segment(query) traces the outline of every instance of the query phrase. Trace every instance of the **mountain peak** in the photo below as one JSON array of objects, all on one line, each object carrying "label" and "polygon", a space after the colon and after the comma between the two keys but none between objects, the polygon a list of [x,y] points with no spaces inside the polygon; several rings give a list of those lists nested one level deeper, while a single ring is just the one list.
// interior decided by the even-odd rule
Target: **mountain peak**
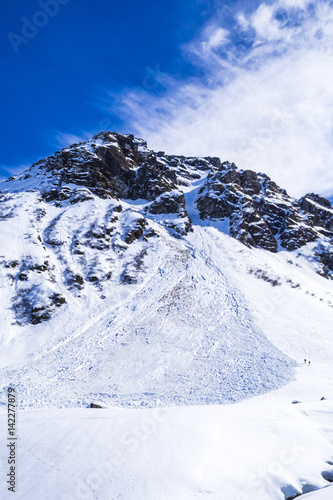
[{"label": "mountain peak", "polygon": [[[234,163],[214,157],[190,157],[151,151],[143,139],[104,131],[90,140],[72,145],[34,164],[23,174],[0,185],[1,262],[0,293],[3,306],[2,330],[9,358],[17,355],[17,339],[25,338],[24,357],[34,366],[23,374],[20,396],[25,405],[33,404],[37,389],[32,390],[27,373],[34,372],[38,385],[38,397],[48,404],[68,402],[73,396],[72,388],[82,383],[78,398],[101,399],[115,405],[135,405],[138,399],[145,405],[153,405],[158,398],[169,404],[191,404],[232,402],[279,387],[289,380],[294,363],[271,344],[255,313],[266,314],[267,296],[271,297],[269,308],[283,297],[286,302],[296,300],[299,312],[309,305],[328,315],[333,301],[329,279],[333,279],[332,208],[320,195],[308,194],[299,201],[291,197],[264,173],[239,169]],[[283,317],[285,304],[280,304]]]},{"label": "mountain peak", "polygon": [[124,135],[114,132],[103,131],[96,135],[89,140],[73,144],[52,155],[33,164],[31,168],[13,181],[12,189],[39,189],[44,200],[59,202],[67,200],[72,203],[85,200],[92,195],[104,198],[154,201],[163,194],[178,190],[187,192],[192,183],[199,180],[203,180],[197,201],[197,205],[201,219],[230,219],[230,234],[249,246],[259,247],[275,252],[280,248],[292,250],[317,239],[323,235],[329,238],[333,237],[332,209],[331,202],[319,195],[310,193],[298,200],[291,197],[264,173],[257,173],[251,170],[241,170],[233,163],[214,157],[191,157],[168,155],[161,151],[156,153],[148,148],[147,142],[130,134]]}]

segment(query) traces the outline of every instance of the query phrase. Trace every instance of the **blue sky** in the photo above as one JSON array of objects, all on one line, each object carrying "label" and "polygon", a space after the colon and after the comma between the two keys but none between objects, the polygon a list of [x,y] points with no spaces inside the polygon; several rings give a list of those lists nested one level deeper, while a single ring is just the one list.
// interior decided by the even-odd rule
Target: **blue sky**
[{"label": "blue sky", "polygon": [[97,129],[104,124],[110,124],[113,128],[125,130],[126,126],[120,119],[99,108],[99,98],[105,90],[117,92],[126,87],[141,87],[145,81],[150,88],[154,83],[149,71],[153,74],[159,69],[183,77],[196,70],[180,56],[180,47],[182,43],[191,39],[200,25],[210,13],[209,2],[200,2],[169,0],[165,2],[124,0],[120,2],[109,1],[71,0],[63,5],[54,6],[54,1],[48,8],[59,9],[54,17],[48,16],[47,24],[38,28],[36,34],[25,42],[8,34],[21,35],[26,23],[23,18],[43,24],[43,16],[33,17],[43,9],[37,1],[15,0],[4,0],[2,4],[1,27],[2,41],[1,46],[2,64],[5,69],[1,83],[2,137],[6,136],[2,149],[1,163],[11,166],[27,163],[36,158],[55,151],[57,131],[76,134]]},{"label": "blue sky", "polygon": [[0,175],[4,176],[79,139],[84,139],[105,129],[136,134],[145,138],[150,147],[173,153],[215,155],[235,162],[242,168],[265,171],[297,197],[308,191],[316,191],[329,196],[333,194],[333,175],[331,165],[333,154],[333,74],[332,70],[333,12],[330,0],[212,1],[171,0],[164,2],[61,0],[3,0],[1,20],[3,77],[1,81],[2,143],[0,163]]}]

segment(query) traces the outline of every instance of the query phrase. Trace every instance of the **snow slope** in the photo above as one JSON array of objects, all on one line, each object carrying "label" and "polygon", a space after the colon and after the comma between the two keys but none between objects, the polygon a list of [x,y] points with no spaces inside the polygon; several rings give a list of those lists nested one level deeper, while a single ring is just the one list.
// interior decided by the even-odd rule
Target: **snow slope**
[{"label": "snow slope", "polygon": [[[20,407],[86,406],[91,399],[103,399],[107,404],[133,406],[154,406],[158,400],[168,405],[233,402],[277,388],[292,379],[295,363],[288,352],[282,353],[269,339],[266,332],[256,323],[243,290],[259,281],[245,269],[237,269],[231,255],[239,256],[242,263],[244,247],[216,229],[197,225],[187,237],[175,239],[155,218],[145,217],[144,238],[127,243],[133,227],[141,221],[147,202],[109,201],[94,197],[83,203],[56,207],[38,200],[38,193],[26,191],[13,199],[15,214],[5,224],[8,234],[2,246],[5,264],[1,297],[6,307],[2,320],[3,343],[0,359],[2,370],[2,402],[8,381],[16,380]],[[41,311],[50,316],[49,320],[31,326],[27,320],[33,315],[32,323]],[[259,255],[272,258],[266,251],[255,250],[249,257],[248,264]],[[65,303],[56,315],[57,302],[52,303],[52,297],[60,297]],[[13,313],[13,302],[20,316],[16,323]],[[110,242],[98,237],[110,233]],[[45,245],[37,244],[40,234]]]},{"label": "snow slope", "polygon": [[[261,249],[248,249],[215,228],[198,226],[183,240],[172,240],[166,231],[152,244],[147,243],[142,269],[137,272],[137,282],[120,285],[117,278],[142,250],[144,242],[137,242],[117,261],[118,269],[113,266],[114,278],[97,287],[94,282],[71,294],[63,285],[60,291],[67,299],[66,305],[46,323],[32,326],[13,324],[10,307],[3,317],[3,342],[1,356],[3,389],[1,394],[4,403],[7,381],[16,380],[21,407],[85,406],[93,399],[102,399],[107,405],[155,406],[157,399],[168,405],[233,402],[277,388],[294,378],[293,367],[304,358],[311,359],[316,366],[331,362],[332,314],[333,295],[331,282],[314,273],[311,262],[294,252],[280,252],[277,256]],[[69,266],[63,246],[61,260],[48,249],[48,259],[52,264],[57,285]],[[95,261],[94,274],[100,268],[105,275],[110,255],[108,250],[100,254],[100,264]],[[3,302],[8,303],[8,290],[2,287]],[[72,268],[76,265],[73,254],[68,253]],[[99,213],[106,210],[99,199]],[[72,227],[75,220],[74,214],[70,219]],[[21,287],[18,280],[13,286]]]},{"label": "snow slope", "polygon": [[[54,342],[35,352],[28,345],[21,348],[23,363],[5,369],[4,389],[9,380],[16,384],[21,407],[63,406],[62,410],[23,410],[19,412],[20,479],[18,498],[176,499],[277,500],[329,484],[320,476],[323,471],[333,469],[325,462],[333,459],[333,377],[331,283],[313,272],[312,265],[304,258],[291,253],[272,255],[262,250],[249,250],[212,227],[197,226],[181,249],[189,255],[185,267],[179,254],[159,249],[159,266],[150,269],[149,279],[123,298],[123,304],[117,309],[102,310],[70,335],[65,331],[69,317],[54,316],[47,328],[36,326]],[[103,410],[66,408],[85,405],[95,399],[107,406],[148,406],[156,408],[134,410],[118,408]],[[227,403],[269,390],[273,382],[281,388],[233,405],[187,406],[198,401],[202,403]],[[248,269],[262,269],[273,282],[277,278],[281,284],[275,286]],[[19,337],[7,345],[6,356],[10,357],[13,348],[25,342]],[[164,288],[160,287],[159,273],[164,275]],[[311,360],[311,366],[302,364],[304,356]],[[298,364],[295,375],[289,358]],[[115,383],[122,392],[116,397]],[[176,409],[165,406],[183,404]],[[7,459],[2,448],[1,460]],[[191,398],[192,387],[198,390]],[[302,402],[292,405],[294,399]]]},{"label": "snow slope", "polygon": [[[56,183],[50,174],[38,181],[39,171],[3,187],[1,211],[0,286],[1,317],[0,386],[1,429],[5,429],[7,388],[10,383],[16,386],[18,406],[19,460],[17,498],[47,498],[146,499],[281,500],[318,488],[328,487],[308,497],[320,500],[332,492],[327,479],[331,477],[333,454],[333,379],[332,318],[333,296],[332,280],[323,278],[316,254],[320,246],[330,249],[326,235],[295,250],[272,253],[262,248],[249,248],[230,236],[230,220],[201,219],[195,201],[205,184],[210,159],[196,159],[202,170],[189,165],[187,170],[172,161],[181,173],[182,192],[174,190],[153,200],[101,197],[87,188],[73,184],[60,185],[63,198],[51,199],[50,188]],[[1,471],[6,469],[7,451],[4,446],[0,447]],[[85,408],[94,400],[108,409],[96,410]],[[176,205],[175,212],[165,213],[167,203]],[[154,189],[164,181],[156,174]],[[94,150],[81,146],[88,153],[96,156]],[[0,484],[1,494],[6,491],[5,484]],[[38,186],[46,190],[47,200]],[[174,177],[169,173],[168,186]],[[312,365],[302,363],[305,357]]]},{"label": "snow slope", "polygon": [[[204,499],[221,500],[278,500],[327,485],[320,472],[333,469],[326,461],[332,454],[333,437],[332,432],[333,406],[331,401],[319,401],[295,405],[264,400],[260,397],[233,405],[184,406],[175,408],[160,408],[141,410],[119,409],[71,409],[27,410],[19,413],[18,437],[18,485],[16,497],[20,499],[53,500],[95,499],[158,500]],[[315,500],[331,498],[333,488],[329,485],[326,496],[314,495]],[[6,454],[1,448],[1,470],[6,471]],[[4,474],[0,483],[3,499],[11,498],[10,494],[5,494]],[[5,413],[1,412],[1,429],[5,428]]]}]

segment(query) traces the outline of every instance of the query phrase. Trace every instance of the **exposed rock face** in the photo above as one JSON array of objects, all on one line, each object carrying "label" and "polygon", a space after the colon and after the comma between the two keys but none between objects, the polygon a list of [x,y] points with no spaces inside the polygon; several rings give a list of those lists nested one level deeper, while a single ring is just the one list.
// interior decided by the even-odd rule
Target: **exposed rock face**
[{"label": "exposed rock face", "polygon": [[149,207],[149,213],[155,215],[174,214],[174,217],[169,220],[164,218],[164,224],[170,231],[173,236],[178,237],[185,236],[192,229],[191,221],[185,207],[185,195],[180,191],[172,191],[174,192],[161,194]]},{"label": "exposed rock face", "polygon": [[185,214],[186,210],[185,209],[185,197],[183,193],[179,191],[176,191],[171,193],[164,193],[150,205],[149,210],[150,214],[163,214],[178,213]]},{"label": "exposed rock face", "polygon": [[[131,135],[103,132],[87,141],[67,147],[51,156],[36,163],[26,172],[3,183],[0,193],[0,231],[19,241],[15,247],[22,248],[23,253],[0,255],[5,277],[14,292],[10,303],[16,322],[37,324],[48,319],[59,309],[67,305],[66,292],[79,296],[89,287],[94,287],[102,297],[110,282],[128,285],[139,283],[145,270],[147,254],[154,248],[154,241],[167,231],[175,238],[184,238],[194,227],[190,219],[199,217],[204,221],[225,221],[231,236],[249,247],[255,247],[274,252],[284,249],[290,251],[299,249],[308,243],[315,242],[311,247],[311,257],[318,266],[317,272],[326,278],[333,278],[333,209],[329,201],[311,192],[299,200],[292,198],[266,175],[249,170],[239,170],[234,163],[224,162],[215,157],[190,157],[170,155],[148,149],[146,142]],[[24,234],[15,234],[22,230],[24,220]]]},{"label": "exposed rock face", "polygon": [[248,246],[263,248],[273,252],[278,251],[279,245],[285,250],[295,250],[309,242],[313,242],[322,234],[333,237],[333,233],[329,233],[332,223],[333,212],[330,203],[325,199],[315,195],[308,195],[299,201],[292,198],[265,174],[239,170],[232,164],[226,162],[221,165],[220,170],[214,174],[210,174],[198,197],[197,204],[201,217],[205,219],[230,219],[230,234],[237,239]]},{"label": "exposed rock face", "polygon": [[[249,170],[239,170],[234,163],[224,162],[215,157],[202,158],[168,155],[161,151],[156,153],[148,148],[146,142],[133,136],[103,131],[88,141],[73,145],[49,157],[34,164],[28,172],[24,174],[24,179],[31,177],[40,178],[39,188],[44,200],[58,204],[66,200],[73,204],[92,199],[93,195],[104,198],[154,201],[146,210],[150,215],[173,214],[172,220],[163,222],[177,237],[186,235],[191,228],[191,221],[186,210],[183,186],[190,186],[193,181],[202,179],[208,171],[207,180],[199,193],[197,204],[201,219],[230,220],[230,235],[248,246],[262,248],[276,253],[279,248],[294,250],[316,240],[322,235],[333,239],[333,210],[329,201],[316,194],[308,194],[299,200],[293,199],[266,175]],[[328,267],[332,267],[329,258],[325,257]],[[2,216],[8,218],[12,215],[8,213]]]},{"label": "exposed rock face", "polygon": [[[329,201],[317,194],[308,194],[299,200],[293,199],[266,175],[249,170],[239,170],[234,163],[224,162],[214,156],[203,158],[167,155],[163,152],[156,153],[148,148],[146,142],[133,136],[103,131],[88,141],[72,145],[35,164],[24,174],[23,179],[34,178],[40,180],[38,188],[44,200],[58,204],[65,201],[73,204],[92,199],[93,195],[104,198],[154,201],[145,211],[152,215],[173,214],[170,221],[164,220],[163,224],[173,230],[174,236],[185,236],[191,228],[191,222],[185,207],[185,197],[182,191],[183,186],[190,186],[191,182],[202,179],[208,171],[207,181],[201,189],[197,201],[197,205],[201,219],[230,220],[230,235],[248,246],[262,248],[276,253],[279,248],[294,250],[316,240],[322,235],[333,239],[333,210]],[[332,267],[329,258],[325,257],[328,267]],[[1,217],[11,218],[9,211]]]},{"label": "exposed rock face", "polygon": [[73,184],[86,187],[94,194],[103,198],[130,199],[134,200],[142,198],[151,201],[163,193],[174,190],[181,181],[182,176],[187,179],[200,178],[193,170],[209,170],[220,161],[216,158],[203,159],[168,156],[161,156],[162,152],[157,154],[147,148],[147,143],[141,139],[135,139],[134,136],[107,132],[102,132],[88,141],[72,145],[32,165],[31,169],[25,175],[26,179],[32,176],[48,173],[50,182],[44,185],[42,191],[43,196],[46,201],[58,201],[69,200],[73,203],[89,198],[89,194],[83,189],[74,191],[65,184]]},{"label": "exposed rock face", "polygon": [[104,198],[108,197],[137,199],[142,198],[152,200],[160,194],[174,188],[176,179],[175,172],[163,163],[157,161],[156,155],[148,150],[145,141],[139,140],[130,135],[126,136],[104,132],[93,137],[92,141],[75,144],[56,153],[52,156],[33,165],[40,170],[51,172],[58,185],[50,193],[47,189],[44,193],[46,200],[57,199],[65,199],[67,194],[61,191],[61,185],[68,183],[86,186],[96,195]]},{"label": "exposed rock face", "polygon": [[328,236],[333,237],[333,211],[330,201],[316,194],[310,193],[301,198],[299,202],[301,209],[311,215],[309,218],[314,226],[316,226],[321,233]]}]

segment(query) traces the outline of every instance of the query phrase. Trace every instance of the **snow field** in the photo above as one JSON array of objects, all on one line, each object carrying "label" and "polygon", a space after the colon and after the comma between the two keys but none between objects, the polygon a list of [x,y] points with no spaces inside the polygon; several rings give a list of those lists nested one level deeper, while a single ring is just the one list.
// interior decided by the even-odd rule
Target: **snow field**
[{"label": "snow field", "polygon": [[[11,301],[17,290],[24,289],[26,281],[14,280],[8,287],[8,273],[16,273],[7,267],[1,281],[0,298],[4,306],[1,321],[1,444],[6,440],[6,390],[10,381],[16,385],[18,401],[18,499],[32,499],[217,500],[280,500],[318,488],[324,489],[302,497],[317,500],[332,498],[332,489],[320,473],[332,470],[333,452],[333,416],[332,283],[315,274],[316,263],[311,258],[311,245],[299,251],[273,254],[263,250],[249,249],[228,236],[228,223],[200,221],[194,201],[201,179],[188,188],[186,207],[194,224],[194,231],[180,241],[173,238],[163,226],[162,216],[158,224],[147,216],[149,224],[160,236],[124,244],[130,229],[142,215],[147,201],[121,201],[122,212],[113,223],[112,248],[95,248],[96,236],[90,239],[85,234],[111,228],[110,210],[115,203],[96,198],[64,208],[38,201],[37,192],[26,192],[14,200],[15,216],[5,221],[1,253],[6,262],[31,258],[34,263],[50,262],[47,286],[52,290],[56,286],[66,298],[66,304],[47,322],[33,326],[15,324]],[[46,276],[29,270],[29,276],[39,298],[47,297],[50,291],[42,286]],[[70,289],[67,280],[69,271],[84,277],[83,289]],[[85,255],[73,252],[73,234],[78,234]],[[7,449],[0,447],[1,470],[6,471]],[[109,408],[101,410],[84,408],[94,400]],[[113,273],[110,280],[90,282],[91,277],[103,278],[110,269]],[[57,244],[38,245],[40,234]],[[7,499],[3,473],[0,484],[1,498]],[[37,222],[36,205],[45,210],[45,215]],[[125,283],[121,278],[124,272],[135,280]],[[29,179],[24,188],[36,186]],[[303,358],[311,361],[311,367],[303,363]],[[133,268],[136,259],[142,263]]]},{"label": "snow field", "polygon": [[[294,494],[328,485],[321,475],[322,471],[332,469],[325,461],[332,455],[333,435],[332,431],[333,405],[331,401],[293,405],[289,403],[268,404],[259,397],[233,405],[215,406],[198,406],[139,410],[119,409],[70,409],[26,410],[18,413],[18,489],[16,495],[18,499],[55,500],[111,499],[122,498],[130,500],[210,499],[215,500],[283,500],[286,494]],[[6,471],[6,451],[3,446],[0,452],[1,470]],[[6,413],[1,411],[1,429],[5,428]],[[0,486],[2,492],[6,491],[3,474]],[[0,498],[11,498],[9,494]]]}]

